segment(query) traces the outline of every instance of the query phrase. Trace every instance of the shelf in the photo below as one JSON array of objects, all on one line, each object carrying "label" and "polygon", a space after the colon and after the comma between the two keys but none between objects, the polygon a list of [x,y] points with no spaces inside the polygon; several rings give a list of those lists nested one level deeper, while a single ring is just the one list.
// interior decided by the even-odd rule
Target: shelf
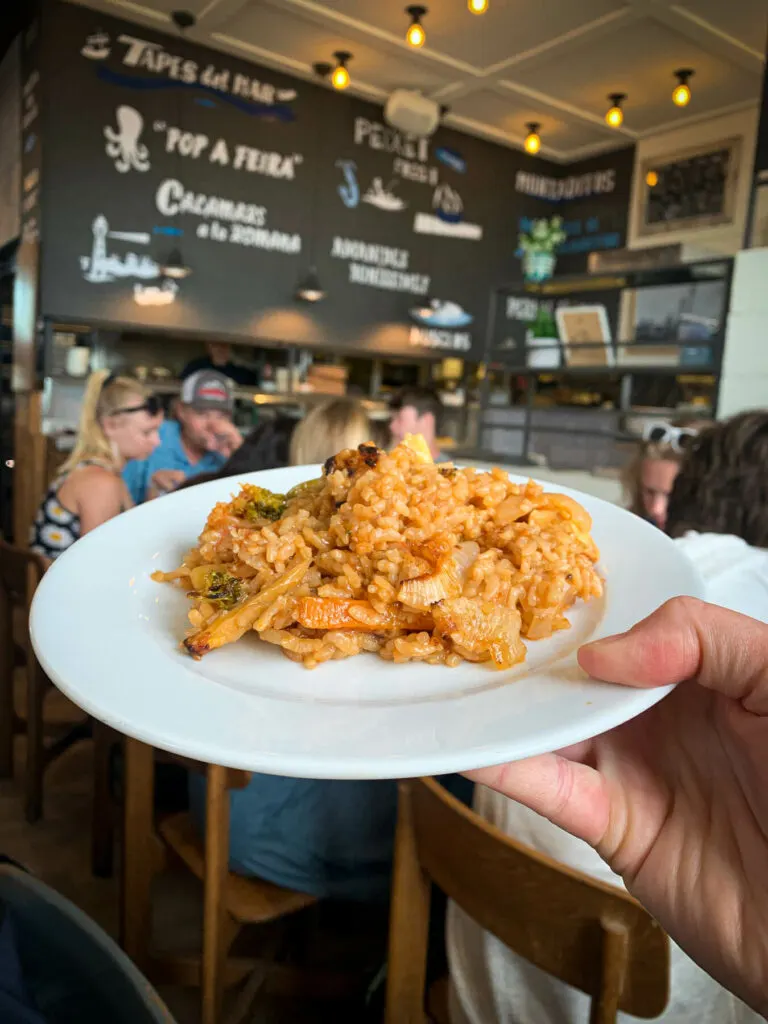
[{"label": "shelf", "polygon": [[489,370],[502,372],[517,376],[528,377],[554,376],[556,375],[606,377],[631,374],[644,375],[669,376],[705,375],[713,378],[713,384],[718,372],[713,366],[673,365],[624,364],[616,366],[596,366],[592,367],[574,366],[543,368],[505,364],[494,361],[489,363]]},{"label": "shelf", "polygon": [[495,291],[501,295],[526,293],[531,295],[554,296],[573,293],[618,290],[627,288],[636,289],[723,280],[729,277],[732,264],[732,258],[718,258],[673,266],[622,272],[590,273],[557,276],[539,284],[522,280],[502,286]]}]

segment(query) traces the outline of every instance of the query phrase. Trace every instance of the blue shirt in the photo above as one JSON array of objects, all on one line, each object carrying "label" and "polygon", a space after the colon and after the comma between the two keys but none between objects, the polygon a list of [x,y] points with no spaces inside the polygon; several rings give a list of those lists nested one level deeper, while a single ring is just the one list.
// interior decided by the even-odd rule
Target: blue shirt
[{"label": "blue shirt", "polygon": [[187,478],[206,473],[217,472],[227,461],[221,454],[214,452],[207,453],[197,462],[193,464],[189,459],[182,445],[180,424],[172,420],[165,420],[159,428],[160,444],[146,460],[132,460],[127,463],[123,471],[123,478],[135,503],[140,504],[146,499],[148,486],[154,473],[160,470],[181,470]]},{"label": "blue shirt", "polygon": [[[254,773],[246,789],[230,791],[230,869],[243,876],[256,876],[282,886],[323,898],[367,902],[388,901],[397,810],[397,782],[389,780],[363,781],[310,780]],[[190,773],[190,808],[200,830],[204,827],[206,782],[202,774]],[[456,797],[471,805],[472,782],[453,774],[439,779]]]}]

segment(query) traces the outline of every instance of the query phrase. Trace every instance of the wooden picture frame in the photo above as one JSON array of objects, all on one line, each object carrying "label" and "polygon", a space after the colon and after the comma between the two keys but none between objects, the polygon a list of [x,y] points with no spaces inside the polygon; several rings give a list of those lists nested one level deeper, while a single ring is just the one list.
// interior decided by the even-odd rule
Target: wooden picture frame
[{"label": "wooden picture frame", "polygon": [[[742,137],[738,136],[645,160],[640,169],[637,221],[637,235],[641,237],[657,237],[683,230],[704,228],[733,223],[743,143]],[[648,185],[649,174],[657,177],[657,185]],[[675,210],[675,192],[680,193],[679,210]],[[699,190],[691,185],[692,180],[702,184]],[[697,195],[700,199],[700,210],[696,211]]]},{"label": "wooden picture frame", "polygon": [[576,367],[611,367],[615,365],[614,353],[611,347],[611,332],[605,306],[599,304],[576,306],[560,306],[555,313],[559,336],[561,341],[566,365]]}]

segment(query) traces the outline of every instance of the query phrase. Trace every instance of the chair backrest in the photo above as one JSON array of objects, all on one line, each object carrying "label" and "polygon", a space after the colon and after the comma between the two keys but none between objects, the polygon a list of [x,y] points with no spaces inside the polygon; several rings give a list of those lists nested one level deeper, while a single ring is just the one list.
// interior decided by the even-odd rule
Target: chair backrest
[{"label": "chair backrest", "polygon": [[29,550],[14,546],[0,538],[0,587],[11,605],[29,607],[36,588],[45,572],[46,564],[42,557]]},{"label": "chair backrest", "polygon": [[[112,1024],[174,1024],[174,1020],[155,990],[117,945],[91,918],[42,882],[11,865],[0,865],[0,898],[12,913],[18,939],[21,961],[27,977],[35,980],[39,1001],[54,1001],[47,1009],[54,1015],[56,1009],[63,1011],[61,1001],[66,1000],[66,1012],[79,1021],[108,1021]],[[83,1003],[75,1018],[73,1002]]]},{"label": "chair backrest", "polygon": [[591,1024],[610,1024],[620,1010],[646,1019],[660,1015],[669,998],[669,949],[667,936],[646,911],[626,893],[573,870],[513,840],[454,798],[432,778],[400,782],[400,790],[393,884],[386,1024],[420,1024],[424,1019],[424,980],[430,881],[435,883],[468,914],[515,952],[554,977],[592,996]]}]

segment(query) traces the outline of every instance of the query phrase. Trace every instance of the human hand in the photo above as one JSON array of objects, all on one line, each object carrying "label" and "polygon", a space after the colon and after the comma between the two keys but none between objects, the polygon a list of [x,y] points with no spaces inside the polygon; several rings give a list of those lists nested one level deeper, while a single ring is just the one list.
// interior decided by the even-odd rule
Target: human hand
[{"label": "human hand", "polygon": [[212,427],[210,433],[210,450],[217,452],[227,459],[243,444],[243,438],[239,430],[231,420],[223,420]]},{"label": "human hand", "polygon": [[591,844],[674,939],[702,967],[759,1012],[768,1016],[768,625],[687,597],[670,601],[625,634],[588,645],[579,652],[579,662],[594,678],[643,688],[681,682],[669,696],[637,718],[608,733],[559,752],[469,773],[470,777],[532,808],[563,828]]},{"label": "human hand", "polygon": [[147,492],[147,498],[150,500],[173,490],[185,480],[185,475],[183,471],[179,470],[158,470],[152,475]]}]

